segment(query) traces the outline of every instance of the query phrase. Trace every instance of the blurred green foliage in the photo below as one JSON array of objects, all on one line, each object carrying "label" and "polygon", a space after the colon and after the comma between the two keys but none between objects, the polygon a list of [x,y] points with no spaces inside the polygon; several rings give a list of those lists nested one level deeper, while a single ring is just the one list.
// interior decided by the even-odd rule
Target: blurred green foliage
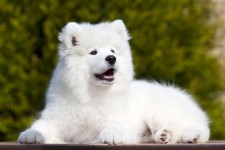
[{"label": "blurred green foliage", "polygon": [[207,112],[212,120],[211,125],[212,134],[211,139],[225,139],[225,130],[223,130],[225,122],[224,105],[219,99],[219,94],[223,88],[222,74],[220,68],[216,59],[208,54],[213,46],[213,40],[215,32],[217,28],[217,23],[210,22],[210,18],[212,14],[211,7],[211,2],[208,0],[184,0],[180,1],[170,0],[137,0],[133,1],[129,0],[92,0],[64,0],[41,0],[37,1],[25,0],[0,0],[0,7],[0,73],[0,141],[7,140],[16,140],[19,132],[27,128],[44,105],[44,94],[46,90],[57,59],[57,34],[66,23],[72,21],[97,23],[103,21],[112,21],[116,19],[123,19],[132,37],[131,44],[137,78],[152,79],[161,82],[171,83],[180,86],[193,94],[201,105]]}]

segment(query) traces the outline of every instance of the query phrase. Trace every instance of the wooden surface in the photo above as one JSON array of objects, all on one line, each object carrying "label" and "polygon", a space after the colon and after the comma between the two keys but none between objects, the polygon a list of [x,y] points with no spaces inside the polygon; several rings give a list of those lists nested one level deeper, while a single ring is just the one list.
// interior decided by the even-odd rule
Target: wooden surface
[{"label": "wooden surface", "polygon": [[99,145],[87,145],[65,144],[53,144],[29,145],[19,144],[15,142],[0,142],[0,150],[91,150],[140,150],[225,150],[225,141],[211,141],[205,144],[178,144],[168,145],[162,144],[150,144],[130,145],[103,145],[105,144]]}]

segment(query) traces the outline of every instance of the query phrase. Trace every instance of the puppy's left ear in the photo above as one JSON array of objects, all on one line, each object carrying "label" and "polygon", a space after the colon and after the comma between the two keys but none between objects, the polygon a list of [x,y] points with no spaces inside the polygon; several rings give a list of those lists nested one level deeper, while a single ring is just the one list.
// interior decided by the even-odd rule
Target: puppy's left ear
[{"label": "puppy's left ear", "polygon": [[78,43],[79,39],[78,39],[81,32],[81,27],[78,23],[74,22],[71,22],[69,23],[63,28],[61,33],[59,33],[58,38],[62,45],[63,44],[66,50],[70,49],[75,46],[79,44]]},{"label": "puppy's left ear", "polygon": [[128,32],[123,21],[121,20],[116,20],[112,22],[112,26],[121,37],[125,40],[128,40],[132,37],[130,37]]}]

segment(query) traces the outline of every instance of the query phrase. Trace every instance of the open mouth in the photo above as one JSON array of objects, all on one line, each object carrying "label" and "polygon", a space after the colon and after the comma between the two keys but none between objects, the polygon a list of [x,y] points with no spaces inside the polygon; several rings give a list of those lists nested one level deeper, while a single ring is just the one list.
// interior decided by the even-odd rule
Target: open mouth
[{"label": "open mouth", "polygon": [[95,77],[101,80],[106,80],[104,81],[112,82],[114,79],[114,73],[115,69],[111,68],[107,70],[103,73],[101,74],[95,74]]}]

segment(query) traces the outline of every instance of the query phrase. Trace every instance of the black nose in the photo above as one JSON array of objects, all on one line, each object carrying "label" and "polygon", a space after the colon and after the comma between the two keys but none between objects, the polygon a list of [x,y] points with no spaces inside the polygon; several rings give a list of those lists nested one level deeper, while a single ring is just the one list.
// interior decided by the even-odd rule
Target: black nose
[{"label": "black nose", "polygon": [[114,65],[116,61],[116,57],[112,55],[110,55],[105,58],[105,59],[110,65]]}]

